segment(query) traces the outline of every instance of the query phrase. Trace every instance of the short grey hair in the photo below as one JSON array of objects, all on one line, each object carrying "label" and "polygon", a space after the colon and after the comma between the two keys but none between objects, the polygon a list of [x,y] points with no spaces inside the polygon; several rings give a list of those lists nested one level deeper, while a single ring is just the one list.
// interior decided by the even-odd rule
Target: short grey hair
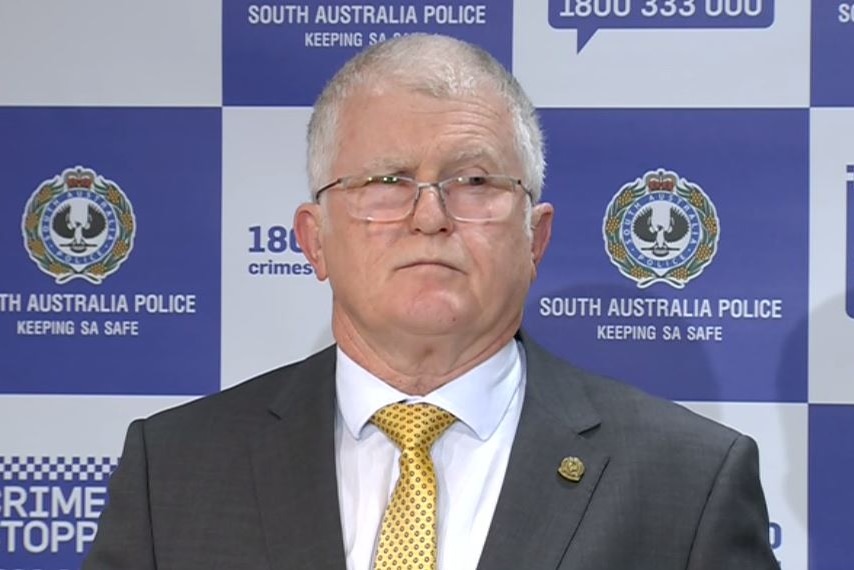
[{"label": "short grey hair", "polygon": [[327,84],[317,100],[308,126],[307,141],[308,176],[312,194],[328,181],[337,149],[337,134],[340,111],[349,96],[362,87],[399,86],[440,98],[460,96],[474,96],[487,90],[500,96],[506,103],[512,117],[516,146],[523,164],[523,184],[531,191],[534,204],[540,201],[545,171],[544,139],[536,109],[515,78],[485,50],[460,40],[446,36],[422,34],[412,34],[398,37],[376,44],[361,52],[346,63]]}]

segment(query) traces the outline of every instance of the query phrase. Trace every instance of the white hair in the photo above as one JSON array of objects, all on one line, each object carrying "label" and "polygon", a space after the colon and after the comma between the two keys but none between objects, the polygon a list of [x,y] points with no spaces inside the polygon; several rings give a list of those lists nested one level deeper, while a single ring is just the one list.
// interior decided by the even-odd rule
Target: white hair
[{"label": "white hair", "polygon": [[348,61],[327,84],[315,104],[308,128],[307,139],[308,178],[313,193],[328,180],[338,147],[337,134],[340,111],[349,96],[364,86],[374,88],[390,85],[402,87],[439,98],[475,96],[479,93],[490,92],[499,95],[506,103],[512,118],[516,146],[523,165],[523,184],[532,194],[534,204],[540,200],[545,172],[544,139],[535,108],[517,81],[502,65],[483,49],[451,37],[425,34],[403,35],[371,46]]}]

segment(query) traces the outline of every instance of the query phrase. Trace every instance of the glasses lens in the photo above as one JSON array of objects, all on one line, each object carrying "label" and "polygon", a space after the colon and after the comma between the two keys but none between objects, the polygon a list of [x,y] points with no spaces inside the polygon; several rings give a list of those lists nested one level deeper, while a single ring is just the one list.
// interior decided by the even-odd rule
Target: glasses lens
[{"label": "glasses lens", "polygon": [[475,220],[479,221],[503,219],[511,213],[514,201],[515,180],[509,177],[495,175],[493,176],[479,176],[454,178],[445,183],[446,208],[451,216],[460,220]]},{"label": "glasses lens", "polygon": [[359,219],[379,221],[389,221],[401,219],[407,216],[412,208],[416,187],[414,181],[406,178],[395,176],[371,176],[348,180],[345,185],[348,203],[348,208],[351,215]]}]

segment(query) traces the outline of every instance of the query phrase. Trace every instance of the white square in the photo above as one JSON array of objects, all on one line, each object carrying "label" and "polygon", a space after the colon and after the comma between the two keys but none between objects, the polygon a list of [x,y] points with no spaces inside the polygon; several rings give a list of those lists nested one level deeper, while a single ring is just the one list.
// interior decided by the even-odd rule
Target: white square
[{"label": "white square", "polygon": [[[811,109],[810,114],[811,121],[810,170],[809,330],[809,402],[814,403],[854,403],[854,319],[846,313],[846,289],[854,284],[846,284],[846,203],[847,183],[850,177],[846,170],[846,165],[854,165],[854,109]],[[847,199],[854,200],[854,194]]]},{"label": "white square", "polygon": [[179,405],[192,399],[187,397],[121,396],[16,396],[0,395],[0,454],[4,459],[34,457],[39,459],[38,463],[11,468],[34,473],[43,469],[46,464],[41,458],[47,458],[50,465],[49,473],[80,473],[86,470],[82,465],[69,463],[73,457],[116,458],[120,456],[127,428],[134,419],[147,417],[161,410]]},{"label": "white square", "polygon": [[[724,29],[600,29],[578,54],[575,30],[552,28],[549,22],[549,0],[514,2],[513,71],[536,105],[542,107],[809,107],[810,4],[801,0],[764,0],[766,6],[773,2],[774,20],[769,28]],[[629,0],[634,13],[655,0]],[[677,4],[694,3],[700,10],[707,0],[680,0]],[[601,7],[612,3],[607,0],[594,0]],[[666,2],[658,0],[656,5],[663,6]]]},{"label": "white square", "polygon": [[222,388],[228,387],[262,372],[302,358],[331,344],[331,294],[327,284],[318,282],[302,253],[293,249],[292,221],[296,207],[310,198],[305,166],[305,134],[311,108],[253,108],[225,107],[223,113],[222,295]]},{"label": "white square", "polygon": [[221,4],[202,0],[126,2],[95,0],[77,0],[70,2],[59,0],[3,0],[0,8],[0,105],[107,106],[215,106],[221,105]]},{"label": "white square", "polygon": [[771,524],[770,537],[774,552],[783,569],[807,569],[808,551],[808,435],[808,404],[731,403],[727,402],[683,402],[692,410],[752,437],[758,443],[760,459],[760,475],[767,502]]}]

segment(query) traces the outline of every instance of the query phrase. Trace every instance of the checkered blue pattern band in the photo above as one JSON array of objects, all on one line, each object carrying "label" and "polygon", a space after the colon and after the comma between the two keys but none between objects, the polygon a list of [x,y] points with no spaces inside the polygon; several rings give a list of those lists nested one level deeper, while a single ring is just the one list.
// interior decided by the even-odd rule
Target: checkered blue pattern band
[{"label": "checkered blue pattern band", "polygon": [[46,481],[75,481],[80,482],[93,481],[106,481],[115,469],[118,463],[118,458],[105,457],[55,456],[0,456],[0,478],[3,482]]}]

